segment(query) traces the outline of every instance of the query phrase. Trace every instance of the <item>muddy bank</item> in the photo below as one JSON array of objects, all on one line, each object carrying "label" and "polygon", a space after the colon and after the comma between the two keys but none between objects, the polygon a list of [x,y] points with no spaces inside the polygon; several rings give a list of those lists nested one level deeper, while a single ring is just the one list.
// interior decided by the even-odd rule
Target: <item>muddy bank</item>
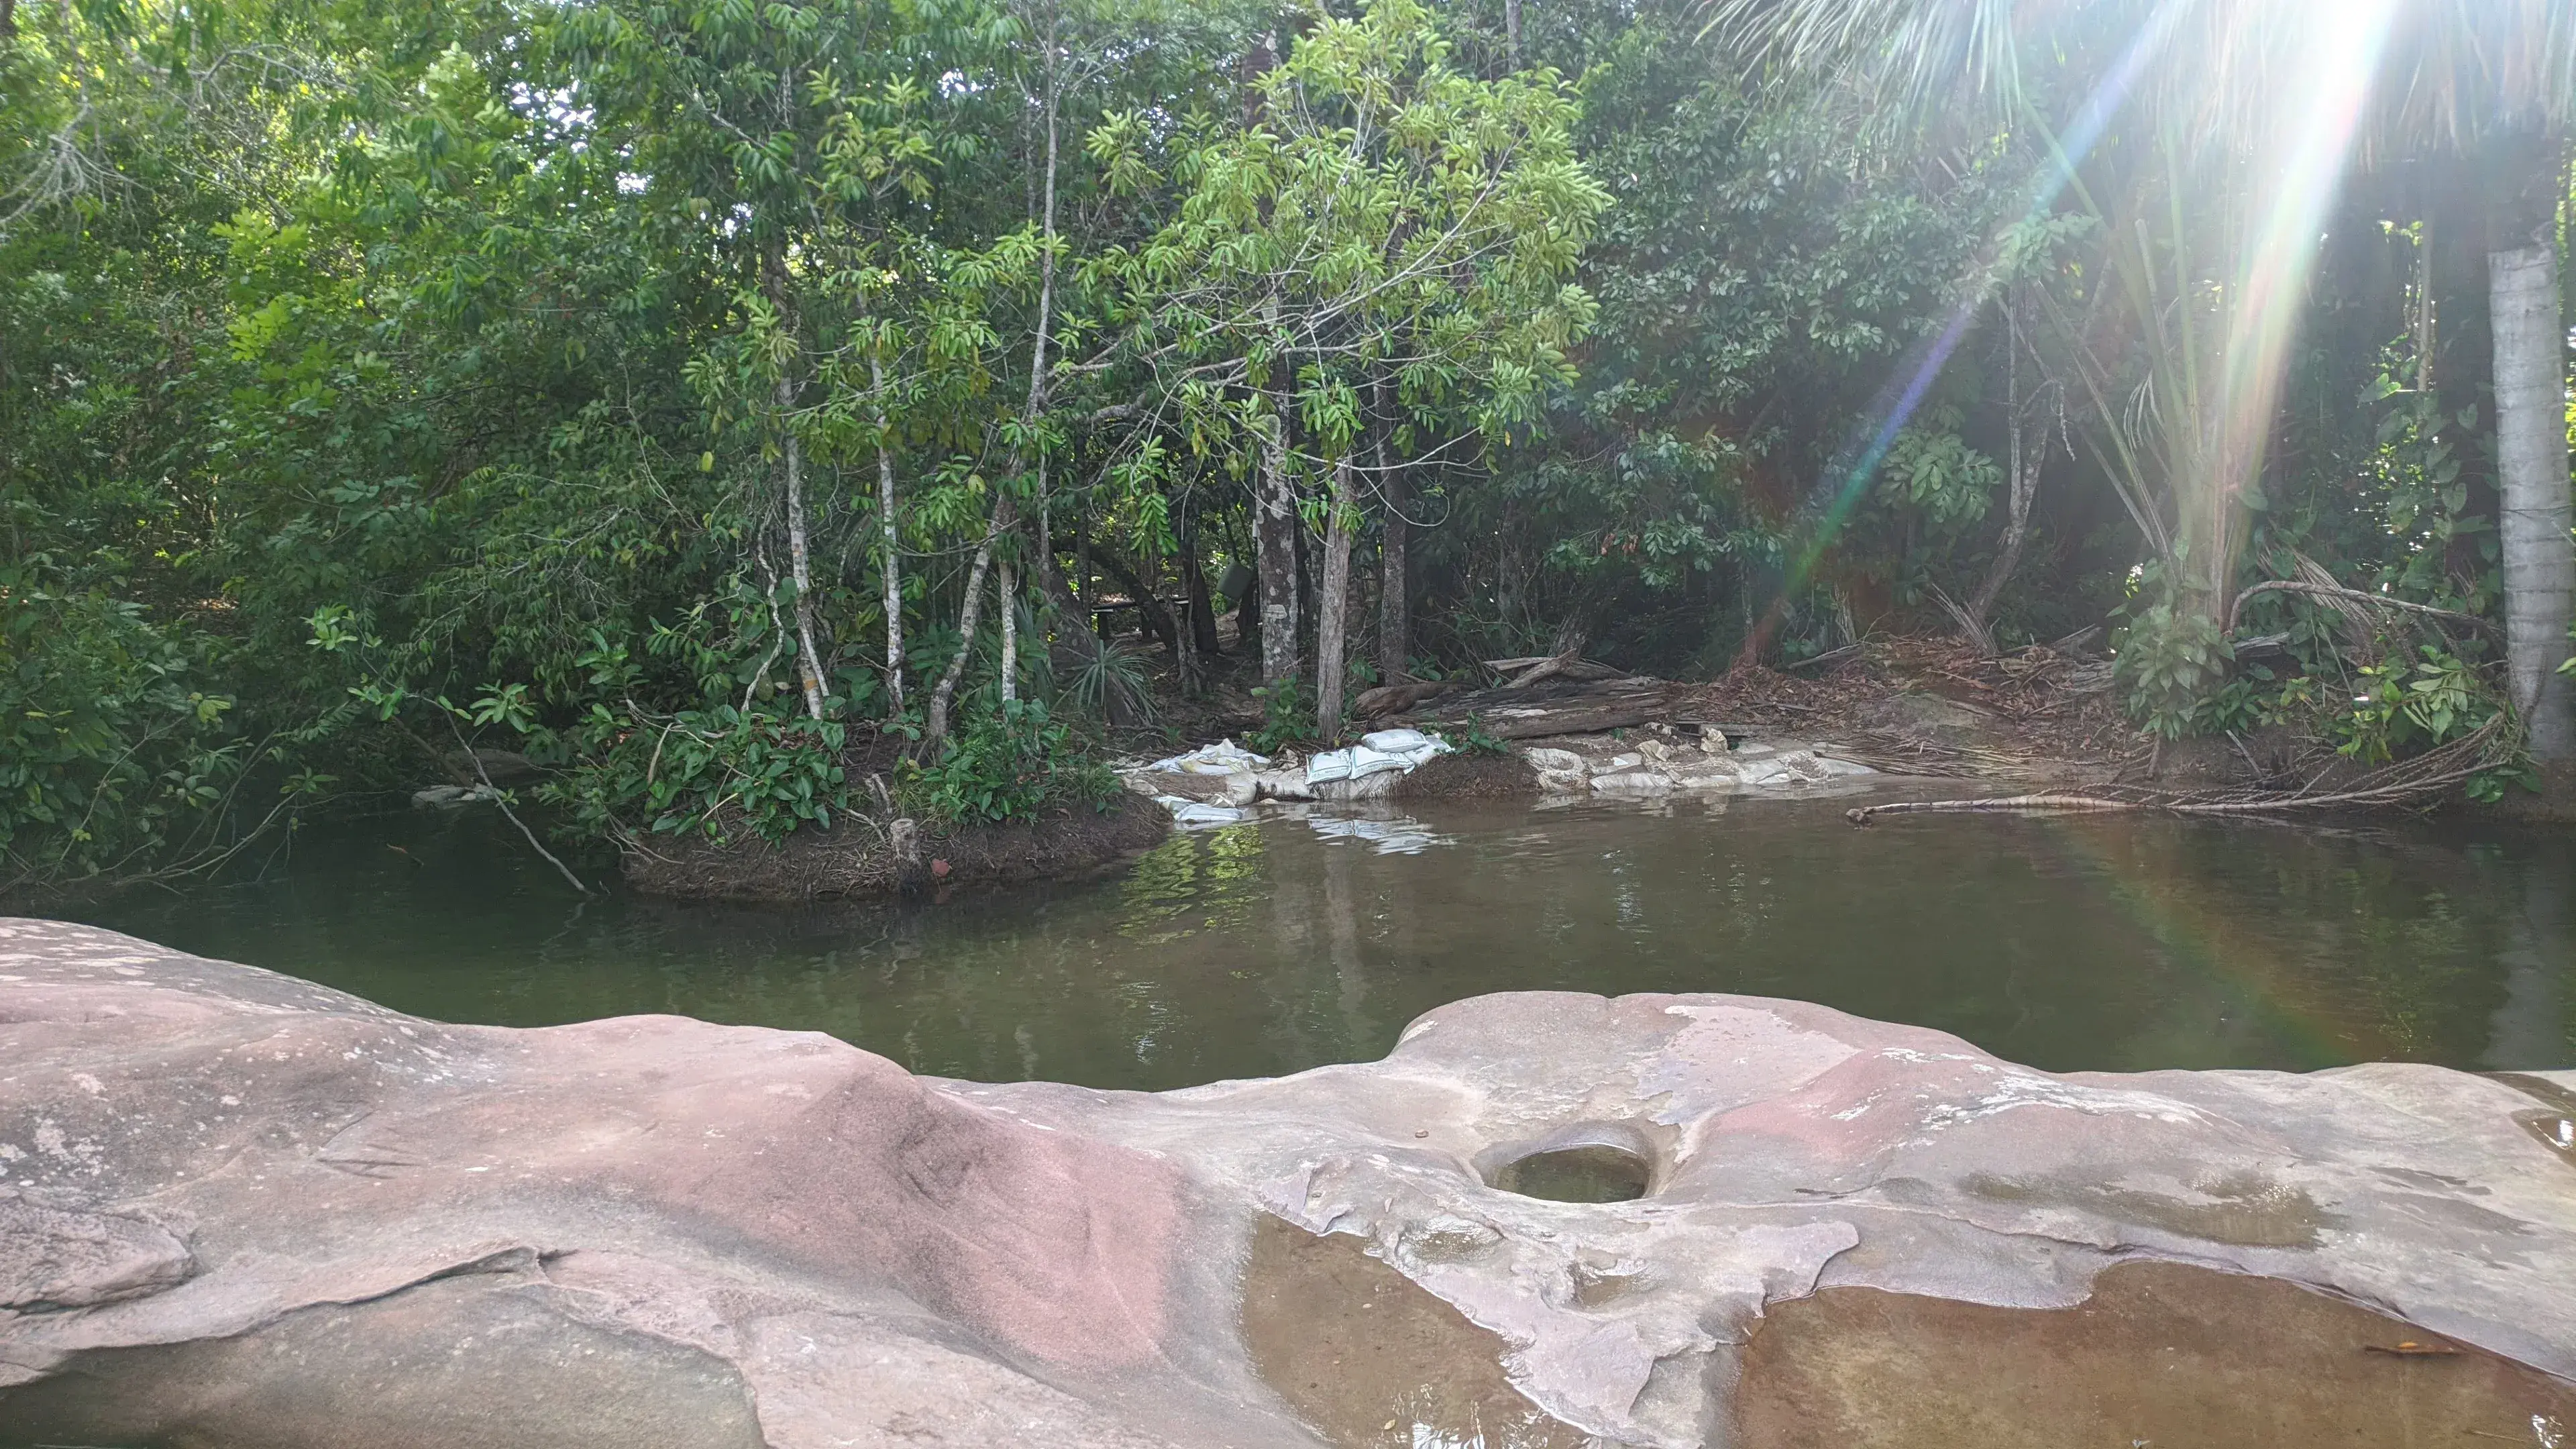
[{"label": "muddy bank", "polygon": [[1502,800],[1535,798],[1541,793],[1538,774],[1521,754],[1459,753],[1438,756],[1403,776],[1394,791],[1394,798],[1402,800]]},{"label": "muddy bank", "polygon": [[854,817],[832,832],[799,830],[777,847],[745,834],[725,844],[654,839],[648,851],[629,852],[621,866],[627,885],[648,894],[689,899],[776,903],[883,896],[921,890],[1073,877],[1123,860],[1164,840],[1172,819],[1155,801],[1123,791],[1101,808],[1070,806],[1032,822],[969,826],[898,820],[892,827]]}]

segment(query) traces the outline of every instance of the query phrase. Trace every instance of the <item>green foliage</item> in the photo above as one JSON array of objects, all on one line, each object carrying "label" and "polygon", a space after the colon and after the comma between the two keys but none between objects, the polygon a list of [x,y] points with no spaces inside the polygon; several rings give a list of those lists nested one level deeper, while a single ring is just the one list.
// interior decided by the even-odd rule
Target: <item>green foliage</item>
[{"label": "green foliage", "polygon": [[[0,565],[0,887],[127,873],[141,866],[187,867],[222,845],[255,747],[234,728],[232,699],[204,687],[216,664],[210,642],[188,632],[157,629],[137,604],[114,597],[110,580],[74,581],[42,554]],[[328,783],[306,777],[287,786],[297,796]]]},{"label": "green foliage", "polygon": [[2166,600],[2139,607],[2119,640],[2114,665],[2114,682],[2128,716],[2148,732],[2169,740],[2195,733],[2204,718],[2203,703],[2221,685],[2234,655],[2216,622],[2201,611],[2180,608]]},{"label": "green foliage", "polygon": [[1508,742],[1494,735],[1487,729],[1479,716],[1471,712],[1463,729],[1445,734],[1444,738],[1461,752],[1472,755],[1502,756],[1513,754],[1512,749]]},{"label": "green foliage", "polygon": [[2438,646],[2424,645],[2411,667],[2402,657],[2360,667],[2350,706],[2332,716],[2330,728],[2340,754],[2375,764],[2439,745],[2474,732],[2501,712],[2503,704],[2478,669]]},{"label": "green foliage", "polygon": [[1994,459],[1968,446],[1957,430],[1965,420],[1955,407],[1933,410],[1922,422],[1899,431],[1879,472],[1885,488],[1940,528],[1956,528],[1983,519],[2002,474]]},{"label": "green foliage", "polygon": [[904,768],[899,789],[908,807],[927,817],[962,823],[994,823],[1031,819],[1049,810],[1081,805],[1105,810],[1121,786],[1107,766],[1088,756],[1065,723],[1054,721],[1039,700],[1012,700],[974,718],[952,737],[937,762]]},{"label": "green foliage", "polygon": [[1247,735],[1247,743],[1257,754],[1275,754],[1282,750],[1319,743],[1324,736],[1317,722],[1314,691],[1301,680],[1293,677],[1277,685],[1256,688],[1252,693],[1263,702],[1263,724]]}]

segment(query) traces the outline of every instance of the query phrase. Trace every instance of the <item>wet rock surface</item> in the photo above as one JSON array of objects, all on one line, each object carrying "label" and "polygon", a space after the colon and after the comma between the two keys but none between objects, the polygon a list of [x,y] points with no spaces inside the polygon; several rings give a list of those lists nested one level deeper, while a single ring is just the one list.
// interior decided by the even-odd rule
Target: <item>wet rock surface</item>
[{"label": "wet rock surface", "polygon": [[2040,1074],[1935,1033],[1754,997],[1518,994],[1464,1000],[1421,1017],[1387,1060],[1159,1094],[929,1080],[825,1037],[646,1016],[535,1030],[439,1026],[282,977],[59,922],[3,921],[0,938],[0,1443],[255,1445],[1271,1445],[1848,1444],[2291,1443],[2557,1443],[2576,1360],[2576,1167],[2555,1139],[2576,1073],[2493,1079],[2411,1065],[2314,1073]]}]

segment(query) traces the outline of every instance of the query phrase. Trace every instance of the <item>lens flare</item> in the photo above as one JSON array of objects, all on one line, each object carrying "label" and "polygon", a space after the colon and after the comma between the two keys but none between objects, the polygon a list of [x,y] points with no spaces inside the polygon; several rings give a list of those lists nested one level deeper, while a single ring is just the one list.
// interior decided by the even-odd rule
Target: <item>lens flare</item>
[{"label": "lens flare", "polygon": [[[2250,174],[2269,185],[2268,202],[2230,276],[2215,279],[2226,314],[2216,438],[2192,452],[2200,465],[2174,482],[2212,516],[2230,519],[2260,468],[2292,335],[2318,253],[2322,226],[2338,191],[2369,87],[2400,0],[2261,0],[2217,11],[2256,33],[2231,40],[2280,48],[2287,58],[2281,69],[2264,71],[2263,96],[2252,106],[2209,106],[2208,113],[2247,116],[2245,137],[2234,139],[2255,157]],[[2211,0],[2173,0],[2153,10],[2064,132],[2055,138],[2020,217],[1991,240],[1960,285],[1961,300],[1941,328],[1909,351],[1817,489],[1824,501],[1804,545],[1792,551],[1781,586],[1747,650],[1759,649],[1861,501],[1881,464],[1994,293],[2002,244],[2016,227],[2051,214],[2110,125],[2128,108],[2159,61],[2190,64],[2174,44],[2188,17],[2210,14]]]}]

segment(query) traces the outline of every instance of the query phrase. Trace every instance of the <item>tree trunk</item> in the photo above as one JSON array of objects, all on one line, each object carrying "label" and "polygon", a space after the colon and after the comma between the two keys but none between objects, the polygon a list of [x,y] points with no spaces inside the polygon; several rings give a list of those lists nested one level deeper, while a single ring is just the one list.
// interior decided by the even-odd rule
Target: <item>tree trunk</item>
[{"label": "tree trunk", "polygon": [[[1045,157],[1040,200],[1040,290],[1032,344],[1032,357],[1023,424],[1034,438],[1045,399],[1045,370],[1049,348],[1056,265],[1056,189],[1059,158],[1059,121],[1062,86],[1058,38],[1059,8],[1049,5],[1045,30],[1046,62],[1043,103]],[[1018,645],[1014,569],[1007,558],[1002,561],[998,580],[1002,639],[1000,698],[1005,704],[1015,701]],[[1043,440],[1036,440],[1036,500],[1040,513],[1038,535],[1046,539],[1047,461]]]},{"label": "tree trunk", "polygon": [[1351,489],[1351,464],[1347,455],[1337,461],[1333,475],[1331,500],[1327,515],[1318,626],[1317,714],[1319,731],[1326,741],[1339,741],[1346,671],[1346,640],[1352,544]]},{"label": "tree trunk", "polygon": [[1287,413],[1284,403],[1273,415],[1269,435],[1264,439],[1256,503],[1256,568],[1261,606],[1262,677],[1265,686],[1278,687],[1299,673],[1296,513],[1288,472]]},{"label": "tree trunk", "polygon": [[1973,645],[1989,658],[1997,653],[1992,634],[1993,608],[2016,570],[2028,538],[2030,514],[2045,448],[2032,445],[2019,364],[2022,351],[2018,321],[2018,289],[2007,293],[2008,510],[1998,553],[1965,609],[1961,622]]},{"label": "tree trunk", "polygon": [[785,506],[789,535],[791,574],[797,593],[793,612],[800,655],[800,683],[810,718],[824,719],[822,672],[814,639],[809,540],[802,493],[801,442],[786,419],[795,405],[796,388],[792,376],[783,374],[776,385],[776,398],[786,432],[783,451]]},{"label": "tree trunk", "polygon": [[1511,70],[1518,72],[1522,65],[1522,51],[1521,0],[1504,0],[1504,13],[1508,59]]},{"label": "tree trunk", "polygon": [[[1404,472],[1392,465],[1385,435],[1393,422],[1382,419],[1374,447],[1384,505],[1378,654],[1381,679],[1390,683],[1409,672],[1409,640],[1408,523],[1405,510],[1410,504]],[[1376,386],[1380,413],[1384,414],[1385,386],[1382,381]]]},{"label": "tree trunk", "polygon": [[878,508],[886,637],[886,679],[894,717],[900,718],[904,709],[904,679],[905,648],[902,619],[899,530],[896,508],[896,480],[890,444],[882,359],[872,354],[870,361],[877,431]]},{"label": "tree trunk", "polygon": [[1201,520],[1198,509],[1192,507],[1185,514],[1185,525],[1181,537],[1187,594],[1187,618],[1185,623],[1197,652],[1204,660],[1221,654],[1221,643],[1203,560]]},{"label": "tree trunk", "polygon": [[971,564],[960,621],[959,649],[935,687],[929,709],[925,742],[935,756],[949,729],[949,712],[953,697],[971,655],[979,625],[984,584],[993,559],[996,542],[1007,525],[1007,504],[998,504]]},{"label": "tree trunk", "polygon": [[[2570,474],[2566,432],[2566,365],[2554,229],[2546,225],[2500,229],[2489,262],[2508,666],[2511,697],[2528,728],[2527,746],[2534,760],[2553,763],[2576,759],[2576,706],[2569,679],[2555,671],[2568,654],[2571,611],[2576,611],[2576,546],[2571,546]],[[2554,147],[2546,170],[2556,179]]]},{"label": "tree trunk", "polygon": [[1018,664],[1018,639],[1014,569],[1006,558],[998,565],[997,584],[1001,637],[999,685],[1001,701],[1006,704],[1016,700],[1016,676]]}]

